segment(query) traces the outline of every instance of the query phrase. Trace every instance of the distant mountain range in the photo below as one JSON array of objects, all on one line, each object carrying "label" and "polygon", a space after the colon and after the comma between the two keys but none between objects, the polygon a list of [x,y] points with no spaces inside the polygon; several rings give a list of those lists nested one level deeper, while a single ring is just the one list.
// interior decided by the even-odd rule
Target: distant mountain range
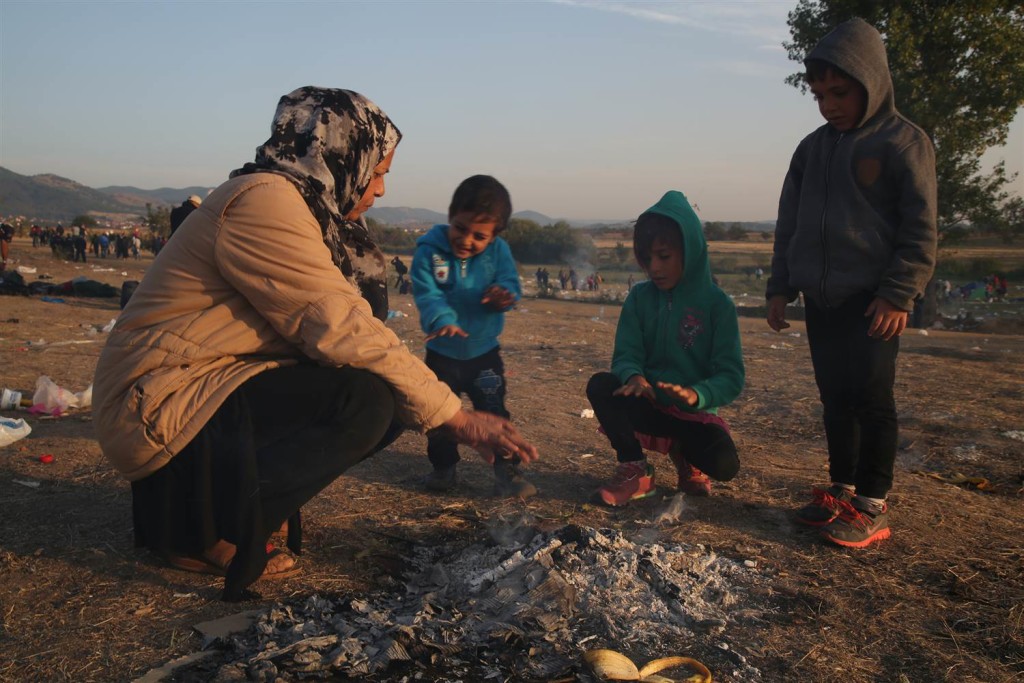
[{"label": "distant mountain range", "polygon": [[[0,216],[5,218],[21,216],[27,221],[51,222],[68,221],[79,215],[92,215],[117,222],[135,220],[145,215],[147,205],[175,207],[193,193],[203,198],[214,188],[199,186],[146,190],[130,186],[109,186],[95,189],[53,174],[25,176],[0,166]],[[384,224],[412,228],[426,227],[447,221],[447,214],[427,209],[404,207],[374,207],[369,210],[368,216]],[[559,220],[534,211],[525,210],[513,213],[513,217],[534,221],[540,225],[551,225]],[[605,225],[627,226],[630,220],[567,220],[572,227],[585,227]],[[774,222],[741,222],[745,230],[769,231],[774,229]]]},{"label": "distant mountain range", "polygon": [[148,190],[125,186],[116,186],[94,189],[63,177],[51,174],[28,176],[18,174],[0,166],[0,216],[21,216],[30,221],[36,220],[45,222],[68,221],[79,215],[88,214],[115,219],[128,220],[145,214],[147,203],[157,206],[164,205],[173,206],[179,204],[192,194],[206,196],[210,188],[194,187],[180,189],[164,188]]}]

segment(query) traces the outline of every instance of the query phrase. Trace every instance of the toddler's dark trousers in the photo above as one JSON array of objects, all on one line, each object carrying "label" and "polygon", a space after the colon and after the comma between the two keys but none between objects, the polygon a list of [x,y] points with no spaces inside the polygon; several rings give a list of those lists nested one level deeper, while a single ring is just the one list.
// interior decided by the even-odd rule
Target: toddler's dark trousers
[{"label": "toddler's dark trousers", "polygon": [[619,463],[644,459],[642,447],[634,432],[675,439],[682,443],[682,453],[688,462],[716,480],[727,481],[735,477],[740,467],[736,446],[728,432],[719,425],[677,419],[659,410],[647,398],[616,396],[612,394],[622,384],[616,375],[604,371],[591,377],[587,387],[587,395],[597,418],[616,453]]},{"label": "toddler's dark trousers", "polygon": [[824,411],[824,422],[829,454],[830,477],[833,482],[854,485],[858,495],[883,499],[891,488],[897,445],[897,416],[893,392],[899,336],[887,341],[867,336],[873,318],[863,315],[875,296],[865,292],[833,308],[824,308],[807,299],[805,315],[807,331],[815,377]]},{"label": "toddler's dark trousers", "polygon": [[[506,386],[503,362],[500,355],[500,347],[496,347],[482,355],[468,360],[461,360],[448,357],[428,349],[425,358],[425,364],[458,395],[467,394],[475,410],[491,413],[507,419],[510,415],[505,406]],[[460,459],[457,442],[440,434],[431,434],[428,438],[428,458],[436,470],[447,469],[457,464]]]}]

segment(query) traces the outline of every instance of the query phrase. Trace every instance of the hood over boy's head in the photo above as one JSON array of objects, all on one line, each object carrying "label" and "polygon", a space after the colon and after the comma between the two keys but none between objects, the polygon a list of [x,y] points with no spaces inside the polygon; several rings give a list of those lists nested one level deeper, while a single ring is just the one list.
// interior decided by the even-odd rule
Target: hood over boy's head
[{"label": "hood over boy's head", "polygon": [[861,116],[852,127],[858,127],[879,113],[888,113],[895,110],[893,87],[885,46],[880,33],[871,25],[860,18],[853,18],[839,25],[820,40],[804,59],[806,69],[805,78],[811,84],[822,81],[832,76],[853,80],[863,88],[865,102]]},{"label": "hood over boy's head", "polygon": [[[681,283],[684,287],[701,289],[713,286],[706,242],[701,221],[682,192],[673,190],[665,193],[661,199],[638,218],[634,231],[634,250],[638,263],[647,270],[650,266],[652,248],[657,241],[670,244],[677,243],[681,247],[683,266]],[[670,233],[674,228],[675,234]]]}]

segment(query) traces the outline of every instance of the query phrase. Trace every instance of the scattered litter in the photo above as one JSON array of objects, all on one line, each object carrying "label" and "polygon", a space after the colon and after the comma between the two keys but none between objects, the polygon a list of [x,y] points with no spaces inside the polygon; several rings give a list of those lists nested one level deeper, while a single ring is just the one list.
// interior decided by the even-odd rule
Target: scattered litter
[{"label": "scattered litter", "polygon": [[59,303],[63,304],[67,302],[63,298],[57,297],[44,296],[40,298],[41,301],[49,303]]},{"label": "scattered litter", "polygon": [[39,481],[31,480],[26,480],[12,479],[12,482],[17,484],[31,488],[39,488],[41,483]]},{"label": "scattered litter", "polygon": [[799,338],[802,336],[800,332],[792,332],[788,334],[790,337]]},{"label": "scattered litter", "polygon": [[21,408],[25,402],[22,398],[22,393],[4,387],[0,393],[0,410],[15,410]]},{"label": "scattered litter", "polygon": [[793,346],[792,346],[784,342],[780,345],[772,344],[771,343],[770,348],[776,350],[792,350]]},{"label": "scattered litter", "polygon": [[580,418],[593,419],[595,416],[593,409],[583,409],[580,414]]},{"label": "scattered litter", "polygon": [[580,456],[580,457],[584,459],[587,458],[595,457],[595,454],[591,453],[585,453]]},{"label": "scattered litter", "polygon": [[404,312],[397,310],[388,310],[387,315],[388,320],[396,318],[402,318],[407,316]]},{"label": "scattered litter", "polygon": [[0,447],[4,447],[21,439],[31,433],[31,426],[25,420],[20,418],[16,419],[0,417]]},{"label": "scattered litter", "polygon": [[16,269],[17,272],[23,274],[33,274],[37,272],[37,269],[34,267],[22,266],[18,265]]},{"label": "scattered litter", "polygon": [[1011,431],[1002,432],[1002,436],[1012,439],[1020,441],[1024,441],[1024,431],[1018,430],[1009,430]]},{"label": "scattered litter", "polygon": [[43,454],[38,457],[39,462],[45,464],[50,464],[54,462],[54,456],[51,454]]},{"label": "scattered litter", "polygon": [[73,393],[68,390],[57,385],[48,376],[44,375],[38,378],[35,393],[32,400],[33,406],[28,409],[30,413],[52,415],[57,416],[66,412],[70,408],[86,408],[91,406],[92,392],[92,383],[82,392]]},{"label": "scattered litter", "polygon": [[918,330],[918,334],[922,335],[923,336],[929,336],[929,333],[927,329],[922,328]]}]

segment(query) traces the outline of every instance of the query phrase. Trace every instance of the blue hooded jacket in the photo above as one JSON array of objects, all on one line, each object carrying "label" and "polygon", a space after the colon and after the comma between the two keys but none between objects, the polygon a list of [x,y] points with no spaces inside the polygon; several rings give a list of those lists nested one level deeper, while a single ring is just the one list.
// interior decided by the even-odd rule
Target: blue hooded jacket
[{"label": "blue hooded jacket", "polygon": [[691,388],[700,396],[695,406],[688,406],[655,387],[658,402],[692,412],[697,411],[716,412],[717,407],[731,403],[743,389],[745,376],[735,304],[712,280],[707,247],[700,221],[681,192],[669,191],[647,212],[663,215],[677,223],[682,234],[684,250],[684,271],[679,283],[670,291],[661,291],[649,280],[634,286],[627,297],[618,321],[611,370],[623,383],[639,373],[652,384],[661,381]]},{"label": "blue hooded jacket", "polygon": [[447,325],[456,325],[468,333],[468,337],[439,337],[426,342],[427,349],[453,359],[466,360],[478,357],[496,347],[504,324],[504,312],[494,310],[480,303],[484,291],[494,284],[510,291],[518,302],[522,294],[518,272],[508,244],[498,236],[482,252],[468,259],[457,259],[452,251],[448,237],[448,225],[439,224],[418,239],[410,273],[415,303],[419,311],[421,328],[428,335]]}]

